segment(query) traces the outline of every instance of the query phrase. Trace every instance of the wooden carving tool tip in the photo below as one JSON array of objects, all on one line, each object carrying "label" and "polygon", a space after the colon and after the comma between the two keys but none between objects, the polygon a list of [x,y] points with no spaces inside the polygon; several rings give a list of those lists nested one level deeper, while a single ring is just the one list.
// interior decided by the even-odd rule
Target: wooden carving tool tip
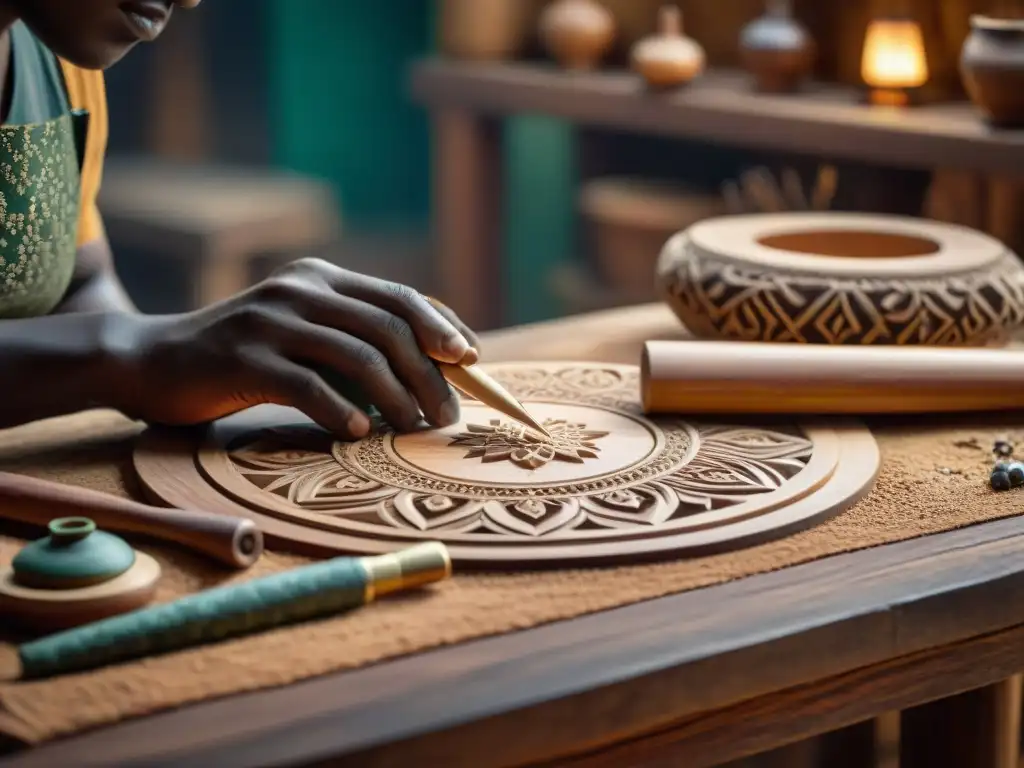
[{"label": "wooden carving tool tip", "polygon": [[528,427],[551,439],[550,433],[532,417],[523,405],[499,383],[482,370],[473,365],[468,367],[443,363],[436,363],[447,381],[462,393],[477,400],[485,405],[514,420]]}]

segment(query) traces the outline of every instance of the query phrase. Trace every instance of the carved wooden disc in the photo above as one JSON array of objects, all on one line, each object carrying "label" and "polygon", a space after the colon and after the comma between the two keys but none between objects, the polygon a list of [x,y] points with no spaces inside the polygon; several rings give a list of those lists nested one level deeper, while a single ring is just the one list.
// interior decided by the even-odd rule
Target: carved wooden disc
[{"label": "carved wooden disc", "polygon": [[135,466],[146,489],[164,503],[250,517],[262,527],[269,546],[322,555],[346,553],[377,554],[429,539],[446,542],[456,563],[486,566],[570,565],[708,553],[750,545],[805,528],[848,507],[872,486],[880,458],[871,432],[856,422],[736,424],[676,418],[647,419],[639,412],[637,367],[584,363],[521,363],[486,366],[489,372],[519,397],[552,434],[550,441],[527,431],[474,400],[464,400],[460,425],[402,435],[384,429],[355,444],[334,441],[295,410],[264,405],[216,422],[202,435],[149,430],[136,448]]}]

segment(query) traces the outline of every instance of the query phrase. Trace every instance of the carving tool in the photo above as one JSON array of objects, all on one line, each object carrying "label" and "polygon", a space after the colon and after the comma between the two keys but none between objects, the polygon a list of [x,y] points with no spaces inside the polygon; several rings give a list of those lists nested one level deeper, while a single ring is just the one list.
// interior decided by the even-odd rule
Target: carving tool
[{"label": "carving tool", "polygon": [[550,434],[526,409],[511,393],[485,372],[475,366],[452,365],[438,362],[437,365],[448,382],[464,394],[476,399],[485,405],[523,424],[549,438]]},{"label": "carving tool", "polygon": [[216,559],[230,566],[241,569],[249,568],[263,552],[263,537],[256,525],[247,519],[205,512],[156,507],[88,489],[70,486],[12,473],[0,472],[0,518],[45,528],[53,518],[88,517],[100,527],[114,532],[139,534],[178,544]]},{"label": "carving tool", "polygon": [[[452,364],[435,360],[435,364],[448,383],[465,395],[473,398],[513,420],[522,424],[546,437],[551,438],[550,434],[507,389],[475,365]],[[354,382],[341,378],[335,373],[320,366],[313,366],[316,371],[337,391],[353,404],[365,411],[370,412],[376,410],[364,391]],[[444,304],[431,297],[424,297],[436,308],[443,308]]]},{"label": "carving tool", "polygon": [[[507,389],[475,365],[456,365],[435,361],[447,382],[464,394],[477,400],[485,405],[549,438],[550,434]],[[425,297],[436,309],[448,309],[443,303],[432,297]]]},{"label": "carving tool", "polygon": [[798,173],[792,168],[785,168],[782,172],[781,177],[782,189],[788,203],[788,207],[794,210],[807,210],[809,206]]},{"label": "carving tool", "polygon": [[745,202],[737,182],[731,180],[727,180],[721,184],[721,193],[725,203],[726,209],[729,214],[737,215],[742,214],[747,212]]},{"label": "carving tool", "polygon": [[747,342],[677,341],[650,341],[645,344],[641,361],[641,396],[644,413],[788,414],[899,414],[1006,410],[1024,407],[1024,351],[987,348],[877,345],[869,346]]},{"label": "carving tool", "polygon": [[[522,404],[502,386],[485,372],[474,365],[470,366],[458,365],[440,362],[435,360],[435,364],[447,382],[465,395],[476,399],[485,405],[543,435],[550,438],[550,434],[537,420],[533,418]],[[376,410],[363,390],[356,383],[341,378],[332,372],[318,368],[320,375],[345,398],[366,412],[372,412]]]},{"label": "carving tool", "polygon": [[837,172],[835,166],[827,165],[819,168],[816,184],[812,194],[811,209],[821,211],[829,209],[831,205],[837,189]]},{"label": "carving tool", "polygon": [[167,603],[137,610],[22,644],[16,651],[16,658],[5,658],[0,666],[0,678],[11,680],[40,678],[74,672],[233,637],[360,607],[383,595],[415,588],[450,577],[451,561],[446,547],[441,542],[428,542],[388,554],[370,557],[341,557],[246,582],[208,590]]},{"label": "carving tool", "polygon": [[767,168],[759,167],[750,170],[741,175],[741,184],[744,190],[760,209],[765,212],[777,212],[784,211],[787,207],[783,196],[774,178]]}]

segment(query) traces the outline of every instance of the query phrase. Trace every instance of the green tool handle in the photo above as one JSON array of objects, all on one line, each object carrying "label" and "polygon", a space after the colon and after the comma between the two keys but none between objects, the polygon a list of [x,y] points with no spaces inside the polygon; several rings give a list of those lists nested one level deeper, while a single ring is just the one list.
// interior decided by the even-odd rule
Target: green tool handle
[{"label": "green tool handle", "polygon": [[38,678],[78,671],[237,636],[354,608],[373,600],[375,596],[447,578],[452,569],[445,546],[432,542],[387,555],[363,558],[342,557],[247,582],[214,589],[65,631],[19,646],[20,678]]}]

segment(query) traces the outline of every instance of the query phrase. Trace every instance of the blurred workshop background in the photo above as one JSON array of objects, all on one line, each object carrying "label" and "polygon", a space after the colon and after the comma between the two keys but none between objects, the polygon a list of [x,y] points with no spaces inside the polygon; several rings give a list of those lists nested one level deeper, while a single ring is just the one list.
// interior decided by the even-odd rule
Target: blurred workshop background
[{"label": "blurred workshop background", "polygon": [[[112,141],[101,203],[126,285],[145,312],[174,311],[223,298],[262,276],[280,262],[308,253],[444,295],[479,293],[465,302],[468,319],[483,329],[653,299],[652,260],[668,235],[723,208],[721,185],[753,168],[795,169],[808,187],[823,163],[835,164],[840,182],[832,207],[961,219],[1019,246],[1024,224],[1004,214],[994,219],[978,207],[978,177],[940,178],[941,169],[899,168],[879,149],[880,163],[845,163],[806,146],[798,155],[766,150],[755,129],[750,144],[658,128],[620,114],[572,123],[554,117],[560,110],[598,116],[600,107],[582,97],[569,107],[557,104],[577,75],[551,67],[520,110],[508,95],[497,157],[487,160],[479,131],[464,133],[456,115],[440,144],[429,104],[493,99],[486,83],[523,77],[522,61],[545,61],[537,36],[537,18],[544,0],[218,0],[178,15],[158,44],[140,47],[108,73]],[[864,85],[865,37],[876,0],[836,4],[796,0],[783,4],[814,34],[821,52],[813,77],[833,89],[771,102],[787,120],[793,98],[814,105],[817,120],[845,98],[837,88]],[[907,3],[927,66],[926,100],[964,99],[956,64],[971,12],[986,0],[915,0]],[[745,26],[765,12],[765,0],[684,0],[686,30],[706,49],[709,69],[702,88],[737,88],[738,41]],[[626,42],[654,32],[661,0],[599,0],[616,15],[622,44],[602,63],[608,82],[589,81],[587,95],[618,92]],[[480,174],[500,180],[501,233],[487,284],[458,263],[459,253],[490,254],[489,249],[461,241],[481,236],[481,202],[451,189],[480,190]],[[439,51],[464,69],[421,73],[421,96],[414,96],[415,65]],[[448,216],[449,241],[432,239],[432,217]],[[1003,211],[1023,199],[1017,184],[1000,190]],[[444,184],[450,201],[441,215],[433,204]],[[465,67],[489,68],[476,85]],[[437,265],[437,249],[452,251],[446,267]]]}]

